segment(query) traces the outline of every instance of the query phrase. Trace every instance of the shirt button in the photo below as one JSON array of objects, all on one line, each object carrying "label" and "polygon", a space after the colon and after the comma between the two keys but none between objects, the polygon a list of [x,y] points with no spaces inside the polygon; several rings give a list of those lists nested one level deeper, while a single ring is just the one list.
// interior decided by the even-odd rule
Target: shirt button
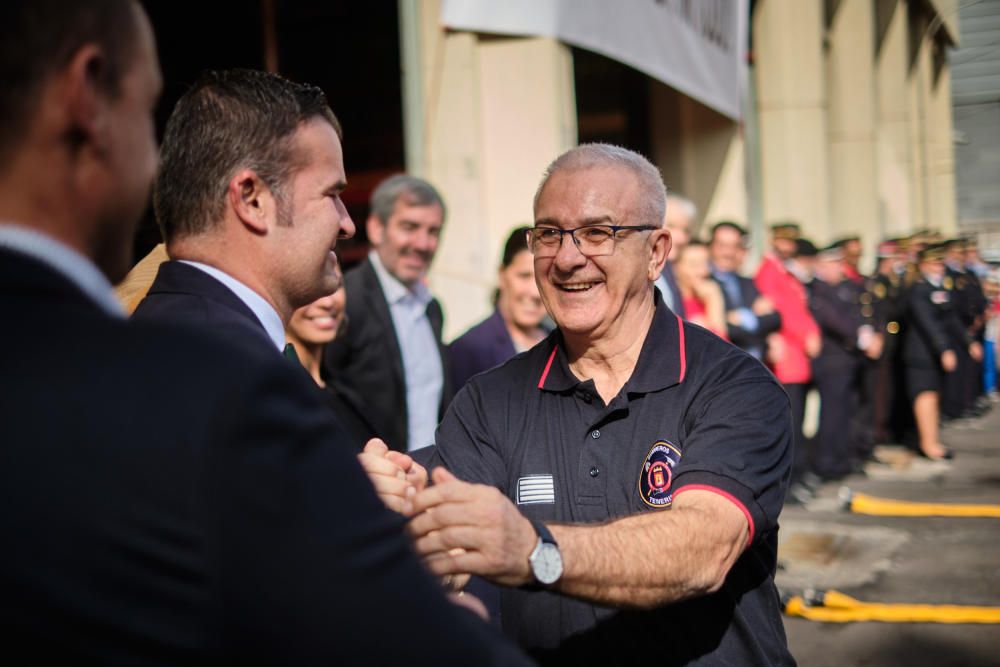
[{"label": "shirt button", "polygon": [[595,478],[599,476],[600,472],[599,468],[596,466],[592,466],[589,472],[590,476]]},{"label": "shirt button", "polygon": [[595,440],[600,438],[601,437],[601,433],[599,430],[596,430],[592,431],[591,436]]}]

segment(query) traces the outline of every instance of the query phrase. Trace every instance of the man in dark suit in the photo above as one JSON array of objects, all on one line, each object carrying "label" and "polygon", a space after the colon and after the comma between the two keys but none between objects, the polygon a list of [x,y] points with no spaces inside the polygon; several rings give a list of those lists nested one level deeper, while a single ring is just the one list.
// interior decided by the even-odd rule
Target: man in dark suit
[{"label": "man in dark suit", "polygon": [[670,253],[659,278],[655,281],[655,285],[660,291],[666,305],[682,318],[686,317],[683,301],[673,270],[673,263],[689,242],[697,214],[697,208],[692,201],[680,195],[668,195],[664,219],[664,227],[670,234],[672,242]]},{"label": "man in dark suit", "polygon": [[[337,443],[337,426],[306,378],[270,347],[234,335],[228,341],[187,327],[126,321],[109,285],[127,272],[134,227],[145,205],[157,157],[152,112],[161,86],[151,29],[138,4],[127,0],[31,0],[8,5],[0,29],[5,86],[0,93],[0,295],[8,325],[0,328],[0,418],[3,422],[0,528],[9,538],[0,556],[0,636],[7,659],[26,664],[409,664],[413,654],[452,664],[521,662],[483,623],[449,603],[413,554],[398,519],[379,501],[352,453]],[[406,609],[413,615],[386,640],[385,608]]]},{"label": "man in dark suit", "polygon": [[721,287],[724,297],[727,321],[727,334],[730,341],[759,360],[764,360],[767,336],[777,331],[781,325],[781,317],[769,300],[761,296],[752,279],[741,276],[738,272],[745,258],[747,232],[734,222],[723,221],[716,224],[712,227],[709,247],[712,277]]},{"label": "man in dark suit", "polygon": [[810,287],[810,308],[822,334],[821,352],[813,362],[814,381],[819,392],[821,405],[814,462],[814,470],[820,477],[830,480],[843,478],[859,466],[865,444],[859,440],[860,433],[850,428],[852,408],[857,404],[858,379],[865,357],[874,359],[881,355],[882,339],[862,316],[858,301],[863,288],[845,275],[844,252],[838,245],[831,245],[819,253],[815,266],[815,278]]},{"label": "man in dark suit", "polygon": [[433,444],[434,431],[452,395],[442,339],[443,313],[439,303],[430,293],[424,281],[434,257],[445,218],[445,205],[439,193],[429,182],[407,175],[397,175],[382,182],[372,193],[370,215],[365,226],[373,249],[366,261],[345,275],[349,327],[347,335],[332,341],[325,349],[324,363],[332,379],[332,386],[342,399],[367,418],[371,436],[381,438],[395,451],[410,451]]}]

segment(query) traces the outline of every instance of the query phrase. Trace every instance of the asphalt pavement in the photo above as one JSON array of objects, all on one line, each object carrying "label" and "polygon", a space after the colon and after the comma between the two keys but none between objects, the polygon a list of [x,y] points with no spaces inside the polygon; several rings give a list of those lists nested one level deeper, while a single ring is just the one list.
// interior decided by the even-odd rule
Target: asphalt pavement
[{"label": "asphalt pavement", "polygon": [[[983,417],[944,428],[941,440],[955,450],[955,460],[941,463],[920,459],[902,447],[884,446],[876,451],[882,462],[869,464],[864,475],[854,475],[841,482],[825,484],[807,506],[787,506],[781,517],[778,586],[782,594],[799,593],[806,589],[834,589],[866,602],[978,605],[1000,606],[1000,518],[884,517],[853,514],[843,509],[843,489],[896,500],[942,503],[1000,504],[1000,404]],[[944,667],[1000,665],[1000,625],[855,622],[845,624],[823,623],[785,616],[785,625],[791,651],[801,667]]]}]

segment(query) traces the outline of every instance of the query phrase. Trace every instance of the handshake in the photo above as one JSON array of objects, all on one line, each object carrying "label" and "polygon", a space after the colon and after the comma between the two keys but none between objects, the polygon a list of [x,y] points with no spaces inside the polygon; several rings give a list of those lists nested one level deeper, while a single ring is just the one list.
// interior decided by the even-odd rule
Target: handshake
[{"label": "handshake", "polygon": [[459,593],[472,575],[477,575],[503,586],[520,586],[533,581],[528,558],[539,540],[535,529],[504,494],[492,486],[463,482],[441,466],[430,473],[409,455],[391,450],[379,438],[368,441],[358,459],[372,482],[378,495],[388,507],[409,519],[407,528],[416,550],[432,573],[442,578],[444,584],[454,595],[453,600],[480,612],[481,603]]}]

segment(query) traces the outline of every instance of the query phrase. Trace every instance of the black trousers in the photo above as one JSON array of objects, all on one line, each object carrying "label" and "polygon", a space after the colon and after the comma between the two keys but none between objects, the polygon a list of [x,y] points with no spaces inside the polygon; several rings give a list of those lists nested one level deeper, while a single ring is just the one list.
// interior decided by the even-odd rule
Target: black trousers
[{"label": "black trousers", "polygon": [[803,431],[803,427],[806,399],[808,388],[806,384],[797,383],[782,385],[789,397],[791,409],[793,441],[793,458],[791,479],[793,483],[799,481],[805,472],[809,470],[809,459],[808,444]]},{"label": "black trousers", "polygon": [[820,395],[820,408],[819,425],[812,464],[815,472],[822,477],[835,478],[848,474],[851,470],[853,457],[858,448],[855,443],[855,434],[851,426],[851,410],[857,404],[856,389],[856,366],[851,365],[843,366],[824,365],[818,368],[814,375],[814,380]]}]

